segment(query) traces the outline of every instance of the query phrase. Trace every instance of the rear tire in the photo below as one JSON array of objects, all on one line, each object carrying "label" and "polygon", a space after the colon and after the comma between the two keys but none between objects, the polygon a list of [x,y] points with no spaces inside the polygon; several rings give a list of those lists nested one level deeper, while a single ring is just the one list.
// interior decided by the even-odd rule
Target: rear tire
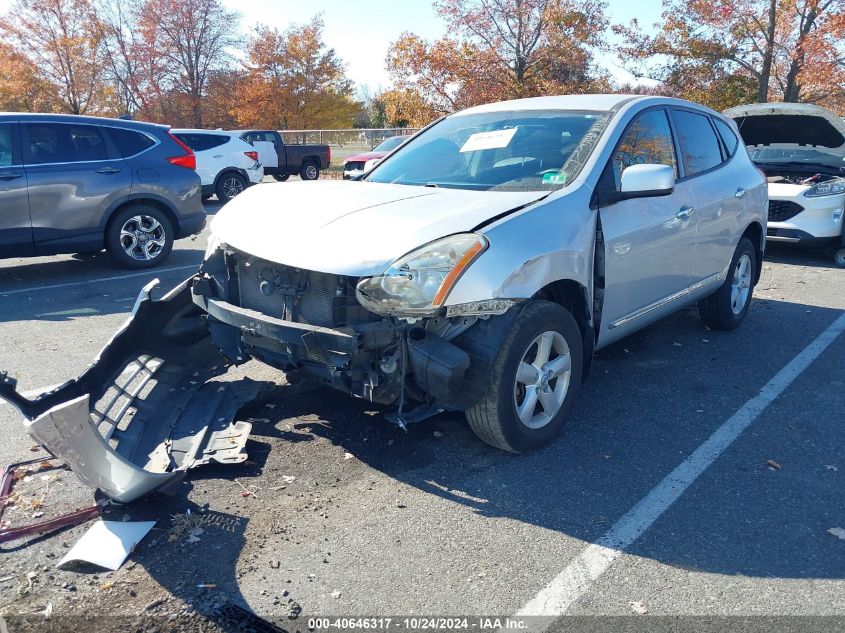
[{"label": "rear tire", "polygon": [[845,268],[845,247],[840,247],[834,254],[834,261],[837,266],[841,268]]},{"label": "rear tire", "polygon": [[583,367],[583,347],[580,329],[571,314],[558,304],[538,299],[529,303],[518,316],[505,337],[491,370],[489,383],[482,399],[466,412],[468,423],[477,436],[488,444],[506,451],[517,453],[535,450],[552,442],[561,431],[580,389]]},{"label": "rear tire", "polygon": [[273,177],[276,181],[281,182],[287,181],[290,175],[288,174],[274,174]]},{"label": "rear tire", "polygon": [[124,267],[132,269],[143,269],[155,267],[165,261],[172,249],[174,240],[174,229],[166,214],[158,208],[143,203],[125,208],[113,216],[108,225],[105,237],[105,246],[109,255]]},{"label": "rear tire", "polygon": [[215,189],[218,200],[222,203],[227,202],[243,192],[249,184],[247,180],[242,174],[235,172],[225,172],[218,180]]},{"label": "rear tire", "polygon": [[700,316],[705,325],[716,330],[732,330],[739,326],[746,314],[751,304],[756,275],[757,253],[751,241],[744,236],[738,244],[731,262],[726,280],[717,291],[699,301],[698,306]]},{"label": "rear tire", "polygon": [[311,161],[303,162],[300,172],[300,178],[303,180],[315,180],[319,178],[320,172],[320,168],[315,162]]}]

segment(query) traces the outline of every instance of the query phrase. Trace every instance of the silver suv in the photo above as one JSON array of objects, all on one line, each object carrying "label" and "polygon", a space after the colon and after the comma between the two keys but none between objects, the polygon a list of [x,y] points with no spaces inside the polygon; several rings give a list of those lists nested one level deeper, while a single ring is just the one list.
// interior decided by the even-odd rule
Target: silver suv
[{"label": "silver suv", "polygon": [[[733,329],[745,318],[760,271],[766,235],[767,181],[751,162],[732,121],[700,105],[668,98],[613,95],[583,95],[532,99],[486,105],[450,115],[420,132],[359,181],[271,184],[248,189],[216,214],[206,258],[199,273],[155,302],[145,288],[130,320],[84,376],[32,402],[21,396],[8,377],[0,390],[28,419],[29,432],[110,496],[125,501],[170,483],[196,459],[183,460],[183,446],[224,446],[236,449],[227,459],[240,459],[248,428],[222,426],[218,441],[204,428],[188,440],[177,423],[162,423],[161,411],[182,411],[189,394],[230,362],[242,363],[252,358],[392,408],[389,418],[402,427],[443,410],[464,411],[473,430],[486,442],[510,452],[530,451],[551,441],[562,428],[597,350],[695,301],[703,320],[712,329]],[[127,360],[154,364],[155,375],[168,379],[140,402],[126,432],[115,415],[94,407],[98,400],[109,404],[108,380],[131,381],[140,370],[126,372]],[[91,415],[106,431],[92,432]]]},{"label": "silver suv", "polygon": [[6,257],[99,251],[105,248],[118,263],[130,268],[146,268],[158,265],[167,258],[175,240],[201,231],[205,223],[199,176],[195,172],[194,153],[169,133],[167,127],[145,123],[69,115],[0,113],[0,257]]}]

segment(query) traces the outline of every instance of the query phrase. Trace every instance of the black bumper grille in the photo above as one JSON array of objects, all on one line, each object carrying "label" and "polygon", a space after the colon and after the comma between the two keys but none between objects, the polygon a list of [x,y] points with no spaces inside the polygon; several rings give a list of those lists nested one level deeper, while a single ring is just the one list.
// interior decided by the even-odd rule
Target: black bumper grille
[{"label": "black bumper grille", "polygon": [[792,201],[784,200],[770,200],[768,210],[768,220],[772,222],[782,222],[790,219],[803,211],[804,207]]},{"label": "black bumper grille", "polygon": [[345,163],[345,170],[363,170],[365,165],[365,161],[349,161]]}]

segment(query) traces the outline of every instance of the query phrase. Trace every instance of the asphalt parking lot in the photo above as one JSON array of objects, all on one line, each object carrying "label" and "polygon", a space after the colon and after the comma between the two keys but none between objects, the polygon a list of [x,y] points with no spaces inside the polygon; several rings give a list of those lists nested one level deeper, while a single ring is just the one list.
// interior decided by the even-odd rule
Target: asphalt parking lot
[{"label": "asphalt parking lot", "polygon": [[[519,456],[502,453],[476,440],[459,414],[444,414],[402,432],[384,419],[383,408],[304,384],[288,385],[278,373],[251,362],[242,373],[279,384],[270,397],[246,406],[240,417],[254,422],[247,464],[194,471],[177,495],[141,501],[117,512],[135,519],[156,519],[158,526],[118,572],[56,571],[55,560],[84,533],[84,526],[9,547],[0,555],[0,614],[26,614],[41,619],[49,603],[52,617],[120,615],[140,631],[150,619],[161,630],[204,630],[199,613],[230,601],[245,605],[264,618],[283,618],[286,627],[306,629],[309,616],[509,615],[524,612],[555,616],[845,616],[845,541],[827,531],[845,525],[845,332],[845,273],[821,255],[771,246],[749,315],[739,330],[726,333],[705,330],[694,309],[684,310],[599,353],[570,422],[558,442],[537,453]],[[24,392],[55,385],[81,372],[126,317],[141,286],[156,276],[165,290],[187,277],[203,257],[208,231],[177,243],[168,261],[158,270],[136,274],[116,268],[105,254],[79,259],[70,256],[0,261],[0,369],[10,370]],[[11,406],[0,404],[0,464],[32,458],[31,443]],[[229,518],[231,528],[206,527],[194,543],[172,534],[170,517],[190,509]],[[91,502],[92,493],[66,472],[45,496],[45,512]]]}]

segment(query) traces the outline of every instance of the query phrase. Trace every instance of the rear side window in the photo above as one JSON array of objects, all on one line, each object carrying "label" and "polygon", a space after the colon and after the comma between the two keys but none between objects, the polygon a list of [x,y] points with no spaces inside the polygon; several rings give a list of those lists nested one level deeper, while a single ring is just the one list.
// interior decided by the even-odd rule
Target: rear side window
[{"label": "rear side window", "polygon": [[0,124],[0,167],[7,167],[13,165],[13,128],[12,124]]},{"label": "rear side window", "polygon": [[174,135],[189,147],[195,152],[208,150],[222,145],[229,141],[230,137],[222,135],[191,133],[175,133]]},{"label": "rear side window", "polygon": [[715,125],[728,153],[728,157],[732,157],[735,153],[739,143],[738,139],[736,135],[727,123],[719,119],[714,119]]},{"label": "rear side window", "polygon": [[673,167],[677,176],[677,162],[670,128],[666,112],[662,110],[652,110],[639,115],[627,128],[611,160],[616,190],[619,191],[621,186],[621,175],[625,168],[639,164],[661,164]]},{"label": "rear side window", "polygon": [[136,131],[119,128],[114,128],[108,127],[107,132],[117,147],[120,154],[123,158],[128,158],[136,155],[153,146],[156,142],[146,135]]},{"label": "rear side window", "polygon": [[92,125],[81,125],[54,123],[28,123],[27,128],[29,140],[26,148],[29,164],[67,163],[104,160],[108,158],[106,147],[98,128]]},{"label": "rear side window", "polygon": [[722,155],[716,135],[707,116],[683,110],[674,110],[673,115],[680,142],[683,161],[685,166],[685,176],[691,176],[717,166],[722,162]]}]

